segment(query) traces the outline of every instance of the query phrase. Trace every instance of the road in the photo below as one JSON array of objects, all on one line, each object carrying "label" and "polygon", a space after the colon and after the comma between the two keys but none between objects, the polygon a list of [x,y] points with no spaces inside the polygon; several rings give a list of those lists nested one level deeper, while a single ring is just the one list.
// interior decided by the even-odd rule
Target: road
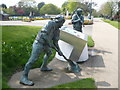
[{"label": "road", "polygon": [[[4,25],[2,26],[7,25],[24,25],[37,26],[43,26],[50,20],[38,20],[29,22],[17,21],[0,21],[0,25]],[[83,27],[83,32],[88,35],[92,36],[92,33],[93,25],[85,25],[85,27]],[[72,20],[66,20],[64,24],[64,26],[66,26],[70,28],[72,28],[72,25],[68,25],[68,23]]]}]

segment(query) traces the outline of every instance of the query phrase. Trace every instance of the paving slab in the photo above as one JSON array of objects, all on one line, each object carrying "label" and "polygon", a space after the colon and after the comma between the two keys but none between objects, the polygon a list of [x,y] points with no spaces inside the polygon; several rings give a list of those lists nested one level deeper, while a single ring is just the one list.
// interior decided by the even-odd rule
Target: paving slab
[{"label": "paving slab", "polygon": [[88,68],[84,68],[80,67],[82,68],[82,72],[78,73],[75,74],[75,73],[68,72],[66,69],[66,68],[68,64],[69,63],[65,62],[59,60],[58,61],[55,57],[50,63],[48,66],[54,69],[52,70],[54,71],[48,72],[41,72],[39,68],[34,69],[30,70],[29,77],[29,79],[33,81],[36,84],[33,86],[27,86],[20,84],[19,83],[20,78],[22,74],[22,71],[17,73],[13,75],[8,83],[9,86],[13,88],[46,88],[61,84],[74,81],[82,79],[87,77],[91,77],[91,74],[90,74],[92,70]]}]

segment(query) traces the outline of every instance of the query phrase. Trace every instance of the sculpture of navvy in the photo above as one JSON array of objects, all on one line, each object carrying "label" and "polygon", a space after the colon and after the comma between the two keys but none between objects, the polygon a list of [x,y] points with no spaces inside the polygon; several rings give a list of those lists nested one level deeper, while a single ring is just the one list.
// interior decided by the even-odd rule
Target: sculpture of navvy
[{"label": "sculpture of navvy", "polygon": [[64,17],[60,15],[57,15],[54,19],[49,21],[39,32],[33,44],[31,56],[30,57],[24,68],[24,70],[21,78],[20,81],[21,84],[27,85],[31,86],[35,84],[34,83],[28,79],[28,74],[30,70],[33,63],[37,60],[38,60],[39,57],[42,52],[45,52],[44,59],[42,65],[40,69],[42,71],[52,71],[52,69],[47,67],[47,61],[50,56],[52,53],[52,52],[51,48],[54,47],[57,49],[59,55],[62,56],[63,54],[60,49],[58,45],[59,36],[60,32],[59,27],[60,29],[61,25],[62,27],[65,21]]}]

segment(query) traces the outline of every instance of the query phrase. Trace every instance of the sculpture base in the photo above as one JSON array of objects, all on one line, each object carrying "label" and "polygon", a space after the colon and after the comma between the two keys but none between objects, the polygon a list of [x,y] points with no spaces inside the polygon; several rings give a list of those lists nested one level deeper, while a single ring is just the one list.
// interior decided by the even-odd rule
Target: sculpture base
[{"label": "sculpture base", "polygon": [[[69,59],[74,48],[73,46],[61,40],[60,39],[58,43],[61,50],[65,56]],[[88,58],[88,48],[87,44],[86,44],[81,54],[82,55],[76,55],[80,57],[78,59],[77,62],[80,62],[88,60],[89,56]],[[55,57],[60,60],[65,61],[66,61],[62,56],[58,55],[57,51]],[[77,52],[77,54],[78,54],[78,53]]]},{"label": "sculpture base", "polygon": [[81,73],[82,72],[78,73],[68,73],[68,71],[66,71],[66,67],[68,63],[67,62],[63,62],[54,58],[49,64],[48,66],[51,68],[53,68],[53,71],[47,72],[41,72],[39,68],[33,69],[31,69],[29,75],[29,79],[34,82],[34,86],[29,86],[23,85],[19,83],[20,78],[23,72],[21,71],[22,72],[18,72],[12,76],[8,83],[8,85],[12,88],[49,88],[56,85],[60,85],[61,84],[70,82],[78,80],[82,78]]}]

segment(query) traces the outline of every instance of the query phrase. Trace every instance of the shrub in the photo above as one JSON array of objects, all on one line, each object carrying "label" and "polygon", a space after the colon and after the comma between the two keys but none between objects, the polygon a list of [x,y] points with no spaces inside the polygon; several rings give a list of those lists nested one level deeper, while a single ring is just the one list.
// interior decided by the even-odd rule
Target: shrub
[{"label": "shrub", "polygon": [[88,36],[88,43],[87,41],[88,47],[94,47],[95,44],[91,36]]}]

